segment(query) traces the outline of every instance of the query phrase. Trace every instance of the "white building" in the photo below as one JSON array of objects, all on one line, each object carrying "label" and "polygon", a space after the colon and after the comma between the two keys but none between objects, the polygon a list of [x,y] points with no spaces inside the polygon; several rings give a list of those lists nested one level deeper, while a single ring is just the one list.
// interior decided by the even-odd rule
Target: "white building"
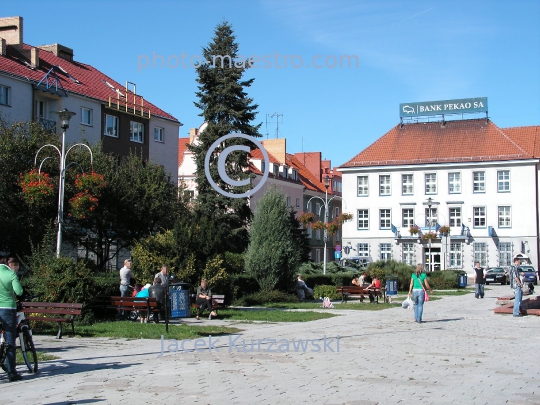
[{"label": "white building", "polygon": [[[427,269],[462,269],[470,273],[476,260],[484,267],[509,266],[514,256],[520,254],[529,257],[533,265],[538,269],[539,237],[539,190],[538,183],[540,148],[540,126],[501,129],[488,119],[473,119],[442,122],[410,123],[398,125],[339,168],[343,175],[343,195],[348,204],[354,206],[355,221],[343,225],[343,244],[351,244],[359,256],[371,256],[376,260],[392,259],[410,264],[423,263]],[[440,226],[450,226],[449,236],[442,238],[438,232],[430,242],[419,237],[435,231]],[[416,225],[420,228],[420,235],[411,235],[409,228]]]}]

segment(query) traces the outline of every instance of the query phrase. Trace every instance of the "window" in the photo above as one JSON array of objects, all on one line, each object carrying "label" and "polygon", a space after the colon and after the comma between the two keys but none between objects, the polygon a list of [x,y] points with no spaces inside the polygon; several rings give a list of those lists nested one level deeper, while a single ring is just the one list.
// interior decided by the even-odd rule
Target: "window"
[{"label": "window", "polygon": [[368,257],[369,255],[369,244],[367,243],[359,243],[357,244],[357,248],[358,256],[361,257]]},{"label": "window", "polygon": [[404,243],[402,249],[402,261],[408,265],[415,265],[415,247],[414,243]]},{"label": "window", "polygon": [[487,243],[483,242],[478,242],[473,244],[474,254],[474,262],[480,262],[481,267],[487,267]]},{"label": "window", "polygon": [[316,203],[316,210],[315,215],[319,218],[320,218],[321,210],[321,205],[320,203]]},{"label": "window", "polygon": [[291,207],[292,200],[291,196],[287,196],[286,199],[286,205],[287,207]]},{"label": "window", "polygon": [[357,177],[358,185],[358,196],[368,196],[368,176],[359,176]]},{"label": "window", "polygon": [[338,217],[340,213],[340,209],[339,207],[335,207],[335,217],[333,218],[337,218]]},{"label": "window", "polygon": [[504,228],[511,227],[511,207],[509,206],[499,206],[498,209],[498,224],[499,228]]},{"label": "window", "polygon": [[368,219],[369,214],[369,210],[365,209],[361,209],[363,210],[358,210],[358,229],[369,229],[369,217]]},{"label": "window", "polygon": [[163,143],[164,141],[164,128],[159,127],[155,127],[154,130],[154,141]]},{"label": "window", "polygon": [[130,140],[136,142],[140,143],[144,143],[144,124],[136,122],[131,121],[130,126]]},{"label": "window", "polygon": [[299,180],[298,179],[298,174],[297,170],[293,169],[292,172],[292,179],[295,181]]},{"label": "window", "polygon": [[461,214],[461,208],[450,208],[449,211],[449,226],[452,227],[459,227],[462,225]]},{"label": "window", "polygon": [[279,166],[275,164],[273,166],[273,173],[275,177],[278,177],[279,173]]},{"label": "window", "polygon": [[392,258],[392,245],[389,243],[382,243],[379,245],[380,249],[380,260],[391,260]]},{"label": "window", "polygon": [[299,208],[300,206],[300,198],[296,198],[296,208]]},{"label": "window", "polygon": [[391,210],[389,209],[380,209],[380,229],[390,229],[391,227]]},{"label": "window", "polygon": [[320,263],[321,261],[321,254],[320,249],[316,249],[316,263]]},{"label": "window", "polygon": [[460,242],[451,242],[450,245],[449,260],[449,264],[450,268],[462,268],[463,266],[462,255],[462,243]]},{"label": "window", "polygon": [[402,177],[402,195],[412,195],[413,193],[413,175],[411,174],[403,174]]},{"label": "window", "polygon": [[333,180],[332,186],[332,190],[336,192],[342,192],[342,185],[341,181],[339,181]]},{"label": "window", "polygon": [[402,227],[408,228],[413,225],[414,225],[414,209],[410,208],[406,208],[408,209],[402,209]]},{"label": "window", "polygon": [[437,184],[436,173],[427,173],[429,174],[425,174],[425,193],[428,194],[436,194],[437,192]]},{"label": "window", "polygon": [[437,220],[438,216],[437,215],[437,208],[431,207],[430,209],[429,207],[425,209],[425,217],[426,219],[425,226],[434,230],[438,221]]},{"label": "window", "polygon": [[453,173],[449,173],[449,181],[448,179],[449,185],[449,193],[452,194],[457,194],[461,193],[461,183],[460,174],[459,172],[455,172]]},{"label": "window", "polygon": [[312,212],[312,203],[310,200],[307,204],[307,212]]},{"label": "window", "polygon": [[6,86],[0,85],[0,104],[3,105],[10,105],[10,98],[11,88]]},{"label": "window", "polygon": [[307,238],[310,239],[312,238],[312,226],[311,224],[312,223],[308,224],[307,229]]},{"label": "window", "polygon": [[512,243],[510,242],[500,242],[499,247],[499,266],[510,266],[512,263]]},{"label": "window", "polygon": [[391,175],[380,175],[379,178],[379,192],[381,196],[386,196],[391,195],[390,176]]},{"label": "window", "polygon": [[109,115],[106,115],[105,124],[105,128],[104,135],[115,137],[118,137],[119,131],[119,121],[118,117]]},{"label": "window", "polygon": [[503,171],[498,171],[497,174],[498,181],[498,185],[497,189],[499,193],[504,192],[510,192],[510,172],[509,170],[505,170]]},{"label": "window", "polygon": [[473,207],[473,226],[476,227],[485,227],[486,225],[486,211],[485,207]]},{"label": "window", "polygon": [[81,124],[91,126],[92,124],[92,109],[82,107],[80,108],[81,118]]},{"label": "window", "polygon": [[282,177],[286,179],[288,178],[288,170],[287,166],[283,166],[282,173]]},{"label": "window", "polygon": [[317,240],[321,240],[321,229],[317,229],[316,232],[316,238]]},{"label": "window", "polygon": [[485,172],[473,172],[473,192],[476,193],[484,193],[485,191]]}]

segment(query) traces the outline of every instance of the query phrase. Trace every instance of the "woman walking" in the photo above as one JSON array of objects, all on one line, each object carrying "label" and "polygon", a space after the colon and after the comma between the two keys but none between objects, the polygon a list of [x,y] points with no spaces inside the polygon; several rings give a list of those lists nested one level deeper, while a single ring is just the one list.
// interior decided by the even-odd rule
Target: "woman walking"
[{"label": "woman walking", "polygon": [[412,299],[414,303],[414,309],[415,321],[418,323],[422,323],[423,308],[425,297],[425,290],[426,286],[432,293],[432,290],[428,283],[426,274],[422,272],[423,268],[423,264],[418,264],[415,271],[411,276],[410,286],[409,291],[409,298],[412,294]]}]

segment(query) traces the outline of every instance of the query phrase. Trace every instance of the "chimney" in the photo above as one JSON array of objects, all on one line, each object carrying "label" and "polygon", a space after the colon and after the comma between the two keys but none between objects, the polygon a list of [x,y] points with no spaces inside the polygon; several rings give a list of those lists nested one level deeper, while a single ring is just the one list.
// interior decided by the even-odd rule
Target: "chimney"
[{"label": "chimney", "polygon": [[33,68],[38,68],[39,66],[39,49],[34,47],[33,47],[30,52],[30,56],[31,64]]},{"label": "chimney", "polygon": [[194,142],[194,140],[197,135],[197,129],[195,128],[190,128],[189,133],[189,144],[193,144]]},{"label": "chimney", "polygon": [[279,138],[277,139],[269,139],[262,141],[264,148],[270,153],[282,164],[286,163],[286,138]]},{"label": "chimney", "polygon": [[6,54],[6,40],[4,38],[0,38],[0,56],[5,56]]},{"label": "chimney", "polygon": [[73,55],[74,57],[73,49],[64,46],[60,44],[54,44],[50,45],[42,45],[37,48],[50,52],[59,57],[68,61],[73,62]]},{"label": "chimney", "polygon": [[18,16],[14,17],[0,18],[0,37],[4,39],[7,45],[10,45],[21,49],[23,44],[23,18]]}]

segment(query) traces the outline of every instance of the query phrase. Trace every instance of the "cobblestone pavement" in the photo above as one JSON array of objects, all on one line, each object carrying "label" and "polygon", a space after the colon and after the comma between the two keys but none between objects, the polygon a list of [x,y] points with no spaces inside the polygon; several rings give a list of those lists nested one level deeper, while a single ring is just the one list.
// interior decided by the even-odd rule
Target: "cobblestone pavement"
[{"label": "cobblestone pavement", "polygon": [[[40,364],[40,372],[35,375],[25,373],[22,382],[9,383],[5,374],[0,377],[0,404],[170,404],[174,403],[197,404],[347,404],[354,405],[389,404],[540,404],[540,317],[530,316],[520,318],[492,313],[497,297],[509,293],[508,286],[490,286],[484,299],[475,299],[473,295],[447,297],[424,304],[424,324],[415,323],[412,311],[399,308],[377,311],[334,311],[341,316],[307,323],[266,323],[236,324],[244,331],[232,337],[211,338],[212,350],[193,350],[196,342],[179,342],[177,353],[173,342],[164,342],[165,353],[160,357],[162,342],[155,340],[91,339],[36,336],[36,346],[56,355],[60,359]],[[212,321],[226,325],[230,321]]]}]

